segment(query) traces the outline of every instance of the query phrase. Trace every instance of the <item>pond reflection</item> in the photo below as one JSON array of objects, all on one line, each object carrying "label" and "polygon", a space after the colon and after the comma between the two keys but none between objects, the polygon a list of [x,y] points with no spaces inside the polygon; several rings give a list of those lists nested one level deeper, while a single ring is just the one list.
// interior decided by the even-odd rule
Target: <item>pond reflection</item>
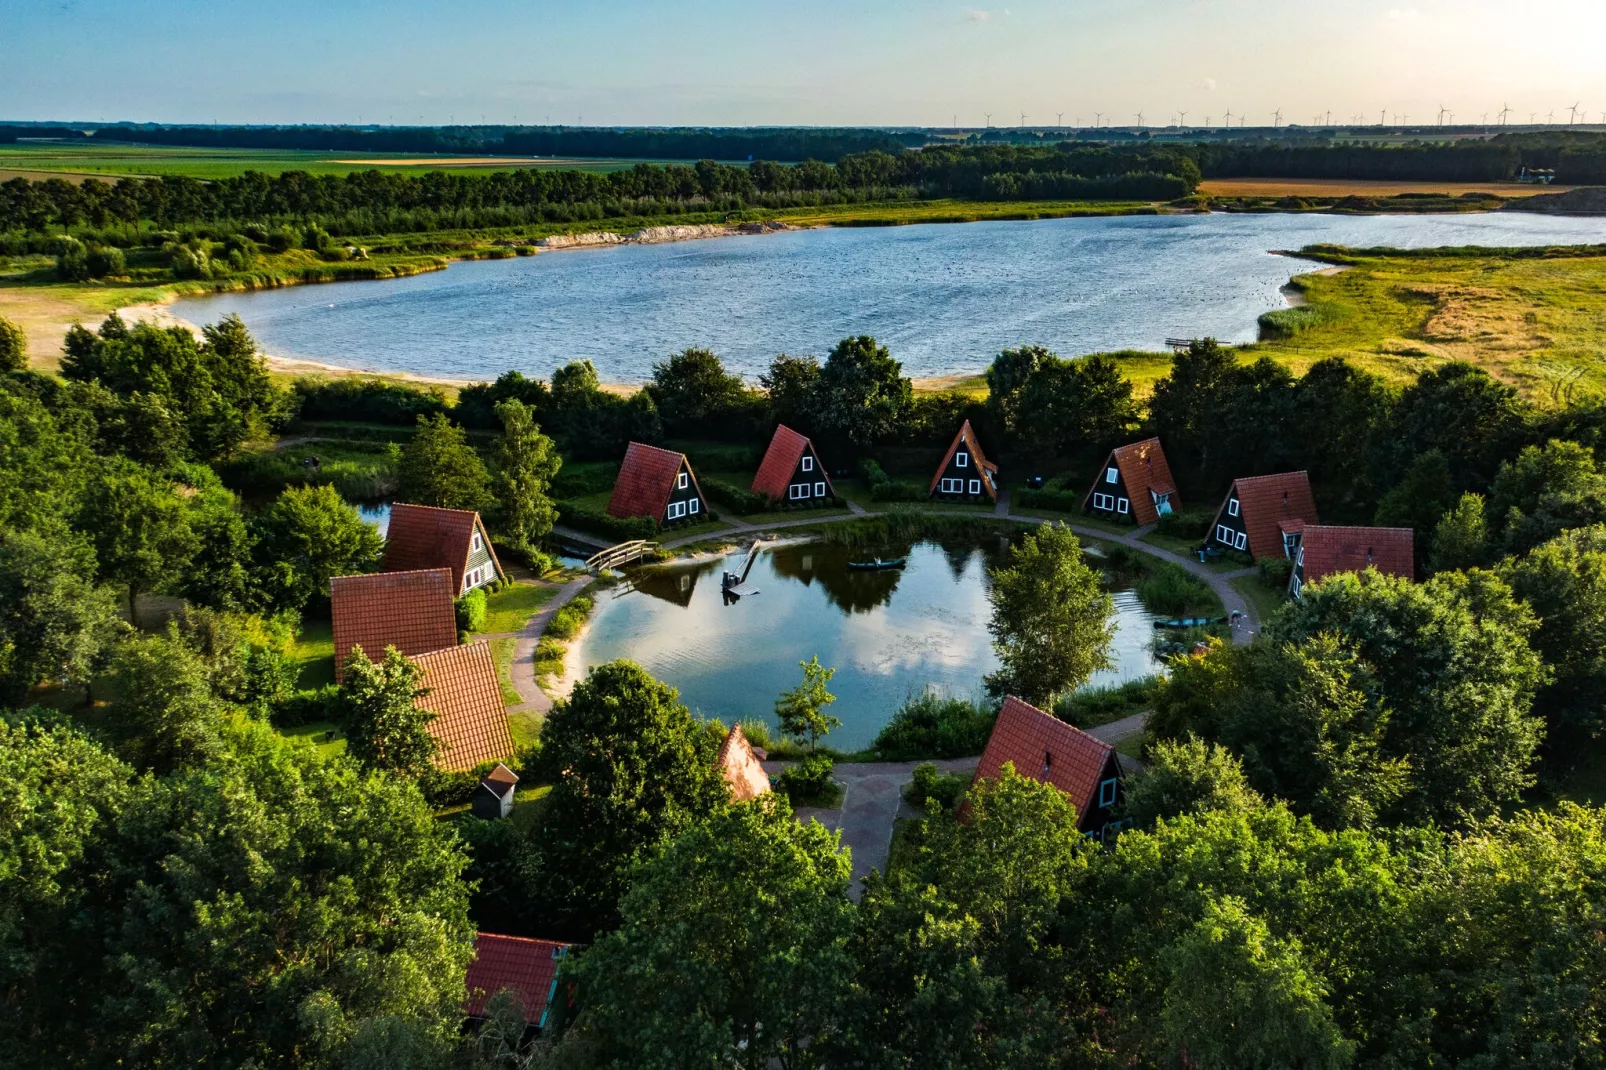
[{"label": "pond reflection", "polygon": [[[838,670],[830,688],[839,697],[830,711],[844,722],[829,741],[844,751],[866,747],[904,699],[930,688],[969,698],[981,694],[983,676],[997,667],[986,626],[990,615],[986,567],[996,563],[1003,544],[920,543],[868,551],[824,543],[784,544],[758,554],[746,583],[757,592],[732,601],[722,597],[720,574],[740,567],[742,555],[685,565],[636,570],[627,582],[602,592],[576,655],[585,667],[627,657],[681,691],[683,701],[707,716],[772,718],[775,696],[799,680],[798,662],[814,655]],[[1094,684],[1114,683],[1154,673],[1158,665],[1150,650],[1153,620],[1130,591],[1116,591],[1115,669],[1097,675]],[[907,557],[903,570],[850,570],[849,561]]]}]

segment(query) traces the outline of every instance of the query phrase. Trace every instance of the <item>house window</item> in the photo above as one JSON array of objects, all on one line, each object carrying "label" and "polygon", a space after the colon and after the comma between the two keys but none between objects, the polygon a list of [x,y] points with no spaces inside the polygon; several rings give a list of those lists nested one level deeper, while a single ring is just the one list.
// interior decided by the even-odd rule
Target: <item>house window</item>
[{"label": "house window", "polygon": [[1231,517],[1238,517],[1240,514],[1240,502],[1238,498],[1234,497],[1228,501],[1227,514]]},{"label": "house window", "polygon": [[1107,468],[1105,475],[1105,481],[1109,484],[1113,484],[1117,482],[1119,477],[1118,469],[1112,466]]},{"label": "house window", "polygon": [[1228,526],[1218,524],[1216,531],[1216,539],[1229,547],[1233,546],[1235,539],[1235,533]]},{"label": "house window", "polygon": [[1117,512],[1122,515],[1128,514],[1130,510],[1130,506],[1129,499],[1122,497],[1117,500]]},{"label": "house window", "polygon": [[1093,495],[1094,505],[1095,510],[1104,511],[1113,511],[1115,507],[1115,498],[1111,495],[1099,492]]},{"label": "house window", "polygon": [[685,515],[686,507],[686,503],[682,502],[673,502],[669,504],[666,515],[668,520],[674,520],[679,519]]},{"label": "house window", "polygon": [[813,471],[814,459],[811,455],[803,455],[801,463],[801,471],[806,472]]},{"label": "house window", "polygon": [[1113,806],[1116,800],[1117,786],[1118,781],[1114,777],[1101,781],[1099,789],[1099,808],[1108,808]]},{"label": "house window", "polygon": [[1285,550],[1285,556],[1291,557],[1296,538],[1294,534],[1286,532],[1283,535],[1283,542]]},{"label": "house window", "polygon": [[826,484],[823,482],[818,482],[814,484],[814,493],[816,497],[822,498],[826,496]]},{"label": "house window", "polygon": [[1243,532],[1238,532],[1234,544],[1235,548],[1239,550],[1245,550],[1247,539],[1247,533]]},{"label": "house window", "polygon": [[471,552],[479,552],[482,548],[482,541],[479,533],[476,530],[471,537]]},{"label": "house window", "polygon": [[688,501],[687,506],[688,512],[694,514],[700,511],[700,502],[698,498],[693,498]]},{"label": "house window", "polygon": [[974,495],[979,495],[981,492],[981,484],[980,480],[973,479],[969,481],[969,494]]},{"label": "house window", "polygon": [[801,499],[807,496],[807,484],[794,484],[789,486],[789,497],[793,500]]},{"label": "house window", "polygon": [[1300,596],[1302,585],[1300,577],[1296,575],[1292,579],[1291,590],[1292,594],[1296,599]]},{"label": "house window", "polygon": [[968,454],[962,451],[955,455],[955,460],[956,466],[961,468],[968,467]]},{"label": "house window", "polygon": [[677,489],[684,489],[688,487],[689,483],[689,475],[685,472],[678,473],[677,482]]},{"label": "house window", "polygon": [[964,480],[956,478],[944,478],[941,482],[941,492],[947,494],[959,494],[963,493]]}]

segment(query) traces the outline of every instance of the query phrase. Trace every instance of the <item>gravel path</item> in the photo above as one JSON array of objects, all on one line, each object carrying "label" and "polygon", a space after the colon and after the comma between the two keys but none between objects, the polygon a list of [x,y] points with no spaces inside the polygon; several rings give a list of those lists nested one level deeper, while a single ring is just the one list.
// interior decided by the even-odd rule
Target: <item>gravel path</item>
[{"label": "gravel path", "polygon": [[527,621],[523,630],[519,633],[510,670],[511,682],[523,700],[521,704],[510,708],[510,712],[536,712],[544,715],[551,710],[553,702],[540,687],[535,675],[534,658],[536,647],[548,623],[555,614],[593,581],[591,577],[583,576],[566,583],[549,602]]}]

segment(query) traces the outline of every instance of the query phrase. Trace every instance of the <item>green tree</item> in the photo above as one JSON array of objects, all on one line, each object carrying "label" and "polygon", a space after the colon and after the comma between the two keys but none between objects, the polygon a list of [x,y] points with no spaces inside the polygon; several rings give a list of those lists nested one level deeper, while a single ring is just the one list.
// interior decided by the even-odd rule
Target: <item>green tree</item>
[{"label": "green tree", "polygon": [[811,1067],[821,1065],[819,1043],[832,1027],[852,976],[853,905],[846,895],[852,866],[835,833],[814,822],[799,824],[774,794],[723,810],[689,828],[643,865],[620,905],[622,924],[587,950],[576,970],[583,1009],[576,1036],[617,1066],[677,1068],[690,1065]]},{"label": "green tree", "polygon": [[1178,1061],[1201,1070],[1281,1070],[1292,1066],[1314,1070],[1337,1070],[1352,1064],[1355,1045],[1342,1036],[1326,1003],[1327,986],[1296,940],[1280,939],[1238,899],[1211,900],[1198,924],[1167,951],[1164,962],[1171,975],[1165,998],[1161,1026]]},{"label": "green tree", "polygon": [[1136,421],[1138,413],[1130,382],[1121,375],[1118,365],[1106,358],[1091,357],[1068,361],[1051,354],[1044,356],[1021,389],[1015,423],[1023,439],[1038,451],[1064,453],[1076,447],[1115,441]]},{"label": "green tree", "polygon": [[1502,465],[1490,489],[1490,511],[1504,529],[1503,542],[1509,553],[1523,553],[1565,530],[1606,522],[1606,473],[1599,472],[1592,452],[1573,442],[1551,441],[1540,447],[1528,446],[1514,460]]},{"label": "green tree", "polygon": [[1374,466],[1382,472],[1384,487],[1403,477],[1418,455],[1437,449],[1448,462],[1455,492],[1487,486],[1502,462],[1513,455],[1530,433],[1533,412],[1513,388],[1492,378],[1486,371],[1465,362],[1452,362],[1420,374],[1416,383],[1402,392],[1374,446]]},{"label": "green tree", "polygon": [[211,691],[206,667],[199,656],[185,644],[169,636],[136,636],[122,642],[110,664],[115,683],[115,699],[109,729],[123,758],[136,767],[164,774],[206,763],[222,753],[221,733],[226,712]]},{"label": "green tree", "polygon": [[863,449],[891,433],[897,422],[911,403],[912,391],[910,381],[902,376],[901,364],[893,359],[886,347],[879,345],[871,336],[861,335],[840,340],[822,367],[816,386],[813,408],[817,422],[822,429],[839,434],[854,446]]},{"label": "green tree", "polygon": [[[309,745],[283,740],[268,726],[241,720],[225,729],[226,760],[141,785],[96,853],[94,869],[80,877],[92,889],[69,939],[56,946],[55,979],[25,996],[52,1011],[54,1028],[40,1037],[40,1065],[84,1065],[85,1047],[140,1066],[338,1065],[365,1022],[388,1017],[412,1022],[448,1044],[460,1029],[464,974],[475,932],[468,918],[462,849],[410,782],[318,756]],[[73,1000],[72,990],[98,997]]]},{"label": "green tree", "polygon": [[416,433],[404,448],[397,468],[398,494],[402,501],[452,509],[484,510],[492,500],[489,474],[461,428],[454,425],[443,415],[420,415]]},{"label": "green tree", "polygon": [[820,372],[818,361],[813,356],[793,356],[783,353],[773,359],[766,373],[760,375],[760,383],[766,393],[773,419],[798,429],[809,430],[814,429],[816,411],[814,407]]},{"label": "green tree", "polygon": [[1517,596],[1531,608],[1539,620],[1532,643],[1554,675],[1541,692],[1535,707],[1544,713],[1550,728],[1550,753],[1563,763],[1582,755],[1606,725],[1606,524],[1565,532],[1520,558],[1506,560],[1498,570]]},{"label": "green tree", "polygon": [[1299,645],[1325,632],[1345,636],[1372,676],[1389,714],[1381,755],[1410,761],[1411,789],[1394,810],[1399,819],[1455,824],[1515,800],[1533,781],[1531,769],[1544,724],[1532,714],[1533,696],[1547,673],[1529,642],[1537,624],[1531,611],[1513,598],[1511,589],[1491,572],[1441,573],[1422,585],[1370,571],[1338,575],[1308,589],[1303,598],[1265,626],[1263,641]]},{"label": "green tree", "polygon": [[190,523],[188,502],[175,484],[124,458],[103,458],[92,477],[77,525],[93,538],[101,579],[119,582],[127,588],[131,620],[137,595],[181,574],[200,547]]},{"label": "green tree", "polygon": [[1413,462],[1401,482],[1387,492],[1380,501],[1374,521],[1378,526],[1411,528],[1418,533],[1417,546],[1421,547],[1440,520],[1456,504],[1457,498],[1448,463],[1443,453],[1435,448],[1418,456]]},{"label": "green tree", "polygon": [[825,709],[836,700],[836,696],[827,690],[827,685],[834,675],[835,669],[822,666],[816,654],[808,661],[799,663],[804,672],[801,684],[782,693],[775,705],[775,712],[783,734],[802,741],[806,739],[812,752],[816,750],[818,739],[841,725],[840,719],[826,713]]},{"label": "green tree", "polygon": [[107,647],[124,628],[117,616],[117,597],[111,589],[92,584],[94,561],[80,538],[63,531],[48,534],[20,529],[0,538],[0,704],[18,702],[39,682],[50,679],[85,685]]},{"label": "green tree", "polygon": [[1162,739],[1152,742],[1147,754],[1148,762],[1142,774],[1129,780],[1124,799],[1125,814],[1139,827],[1147,827],[1162,818],[1168,819],[1211,810],[1246,810],[1264,806],[1264,800],[1249,784],[1239,761],[1231,752],[1217,744],[1210,744],[1191,736],[1181,742]]},{"label": "green tree", "polygon": [[1155,384],[1149,403],[1150,421],[1159,435],[1177,451],[1191,453],[1201,458],[1202,466],[1208,469],[1215,461],[1210,441],[1218,423],[1217,414],[1223,404],[1228,383],[1236,368],[1236,358],[1213,339],[1193,341],[1187,349],[1174,355],[1170,372]]},{"label": "green tree", "polygon": [[670,357],[667,362],[655,362],[652,366],[652,380],[647,387],[666,426],[672,431],[706,430],[707,421],[721,418],[740,406],[746,397],[747,390],[740,376],[728,373],[717,355],[708,349],[690,348]]},{"label": "green tree", "polygon": [[383,771],[415,779],[429,771],[440,744],[427,727],[437,714],[417,707],[415,700],[429,693],[419,682],[423,671],[395,647],[387,647],[382,662],[373,661],[356,645],[345,660],[337,705],[348,742],[345,752],[365,768]]},{"label": "green tree", "polygon": [[618,661],[594,667],[566,701],[555,707],[542,728],[541,767],[555,782],[532,839],[536,852],[532,876],[551,906],[585,931],[612,927],[631,867],[663,843],[728,801],[730,791],[715,766],[716,746],[672,690],[630,662]]},{"label": "green tree", "polygon": [[496,404],[495,413],[502,423],[503,431],[496,450],[495,480],[501,525],[515,545],[529,550],[550,532],[557,516],[549,495],[551,483],[563,464],[551,439],[541,433],[529,408],[520,401],[509,400]]},{"label": "green tree", "polygon": [[1026,387],[1035,372],[1048,361],[1058,359],[1051,349],[1038,345],[1027,345],[1016,349],[1004,349],[989,365],[985,375],[988,388],[987,407],[1002,428],[1011,434],[1017,433],[1022,407],[1022,397]]},{"label": "green tree", "polygon": [[1054,698],[1083,684],[1095,671],[1110,666],[1109,647],[1115,633],[1110,618],[1114,602],[1103,588],[1099,573],[1085,563],[1077,537],[1066,527],[1051,523],[1024,537],[1019,545],[1012,548],[1008,565],[992,571],[990,630],[1001,664],[997,673],[988,676],[988,687],[994,694],[1014,694],[1039,705],[1050,704]]},{"label": "green tree", "polygon": [[63,520],[78,515],[93,467],[95,430],[92,422],[65,415],[60,420],[36,397],[19,389],[23,384],[0,377],[0,474],[0,532],[28,529],[55,531],[63,526]]},{"label": "green tree", "polygon": [[285,488],[270,508],[252,521],[255,544],[255,579],[261,590],[261,599],[269,606],[299,610],[309,604],[320,604],[328,600],[330,579],[334,576],[360,574],[376,568],[384,545],[382,536],[330,485]]},{"label": "green tree", "polygon": [[6,373],[22,371],[28,368],[27,339],[20,327],[10,320],[0,317],[0,373]]},{"label": "green tree", "polygon": [[1487,563],[1489,544],[1489,534],[1485,517],[1484,498],[1480,495],[1467,491],[1441,519],[1434,530],[1428,558],[1430,568],[1435,572],[1461,570],[1477,567]]}]

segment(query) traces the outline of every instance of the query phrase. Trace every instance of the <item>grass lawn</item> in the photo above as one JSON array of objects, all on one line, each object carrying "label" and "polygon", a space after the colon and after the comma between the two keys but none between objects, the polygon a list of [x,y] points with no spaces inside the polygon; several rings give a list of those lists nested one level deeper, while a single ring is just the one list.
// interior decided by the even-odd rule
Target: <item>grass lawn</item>
[{"label": "grass lawn", "polygon": [[924,828],[924,817],[904,817],[895,820],[890,844],[885,876],[889,876],[909,867],[915,859],[923,838]]},{"label": "grass lawn", "polygon": [[1139,729],[1133,732],[1116,738],[1110,741],[1115,750],[1124,755],[1141,760],[1143,753],[1149,742],[1149,734],[1146,729]]},{"label": "grass lawn", "polygon": [[[288,738],[305,739],[314,743],[320,756],[327,757],[343,754],[348,744],[343,734],[339,732],[338,726],[331,722],[310,722],[299,726],[283,730],[281,734]],[[336,736],[333,740],[325,738],[332,733]]]},{"label": "grass lawn", "polygon": [[489,641],[504,704],[509,706],[521,704],[524,700],[511,682],[511,666],[515,653],[518,640],[514,638],[499,638]]},{"label": "grass lawn", "polygon": [[[1196,550],[1201,540],[1197,539],[1184,539],[1161,534],[1156,530],[1140,537],[1140,541],[1196,561],[1197,557]],[[1213,573],[1232,573],[1252,565],[1229,555],[1217,558],[1207,558],[1205,564]]]},{"label": "grass lawn", "polygon": [[1286,603],[1285,592],[1269,588],[1261,582],[1258,576],[1247,576],[1230,581],[1232,588],[1241,594],[1253,609],[1259,619],[1261,626]]},{"label": "grass lawn", "polygon": [[334,665],[334,651],[331,621],[313,619],[303,621],[302,628],[290,655],[291,662],[298,668],[297,686],[301,689],[315,689],[335,682]]},{"label": "grass lawn", "polygon": [[478,634],[521,631],[529,619],[553,598],[558,588],[543,585],[515,584],[488,596],[486,619]]}]

